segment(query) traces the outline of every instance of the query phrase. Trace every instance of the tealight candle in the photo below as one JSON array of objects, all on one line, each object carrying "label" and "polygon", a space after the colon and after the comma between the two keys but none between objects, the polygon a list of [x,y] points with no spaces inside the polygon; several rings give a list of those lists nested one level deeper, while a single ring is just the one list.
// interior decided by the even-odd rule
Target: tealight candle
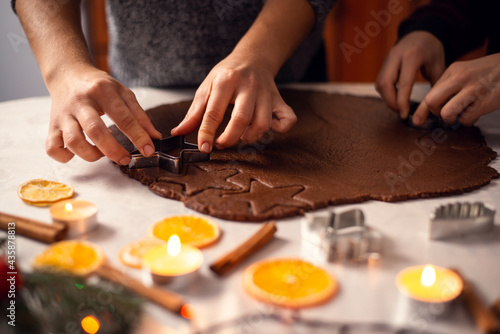
[{"label": "tealight candle", "polygon": [[410,321],[414,321],[415,317],[421,317],[428,320],[444,316],[450,311],[452,303],[460,294],[463,289],[463,281],[456,273],[451,270],[431,265],[422,265],[407,268],[401,271],[396,278],[396,284],[398,289],[401,293],[395,313],[396,323],[406,324]]},{"label": "tealight candle", "polygon": [[143,258],[143,266],[147,273],[156,284],[168,284],[182,287],[190,283],[197,275],[203,263],[203,255],[200,250],[192,246],[185,244],[181,244],[179,237],[173,234],[169,239],[167,244],[158,246],[147,252]]},{"label": "tealight candle", "polygon": [[426,303],[445,303],[453,300],[459,296],[463,289],[463,281],[456,273],[448,269],[430,265],[424,266],[417,266],[406,268],[399,273],[396,279],[396,283],[399,290],[404,294],[414,300]]},{"label": "tealight candle", "polygon": [[74,236],[86,233],[93,229],[97,226],[97,214],[98,210],[96,205],[91,202],[83,200],[71,199],[57,202],[50,207],[50,212],[52,219],[56,222],[62,223],[68,226],[68,236]]}]

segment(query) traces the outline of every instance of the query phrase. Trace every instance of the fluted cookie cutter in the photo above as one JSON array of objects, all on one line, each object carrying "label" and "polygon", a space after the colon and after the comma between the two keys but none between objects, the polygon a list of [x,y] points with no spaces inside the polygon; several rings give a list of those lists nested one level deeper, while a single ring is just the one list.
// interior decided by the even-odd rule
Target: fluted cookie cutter
[{"label": "fluted cookie cutter", "polygon": [[128,166],[129,168],[134,169],[154,167],[158,167],[166,170],[172,173],[178,174],[182,173],[183,165],[187,163],[191,163],[207,161],[210,159],[210,154],[199,151],[197,145],[186,142],[184,136],[174,136],[158,140],[153,138],[153,141],[155,152],[151,157],[145,157],[137,150],[131,151],[131,160]]},{"label": "fluted cookie cutter", "polygon": [[365,225],[363,212],[359,209],[354,209],[339,213],[335,213],[331,211],[319,214],[310,213],[306,214],[302,229],[302,235],[305,240],[319,245],[326,259],[331,262],[343,262],[347,261],[355,263],[364,263],[370,260],[379,260],[382,250],[382,237],[381,233]]},{"label": "fluted cookie cutter", "polygon": [[480,202],[458,202],[437,207],[430,217],[430,222],[429,239],[443,239],[467,235],[468,234],[492,231],[494,224],[495,208],[487,204]]}]

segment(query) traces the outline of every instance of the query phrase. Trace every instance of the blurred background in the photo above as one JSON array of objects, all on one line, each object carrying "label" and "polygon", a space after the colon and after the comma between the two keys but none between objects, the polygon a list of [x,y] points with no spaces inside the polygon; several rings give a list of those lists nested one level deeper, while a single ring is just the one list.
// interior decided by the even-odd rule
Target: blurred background
[{"label": "blurred background", "polygon": [[[398,23],[417,7],[428,2],[428,0],[339,0],[325,23],[325,49],[328,80],[338,82],[374,82],[387,53],[396,40]],[[0,101],[8,100],[32,96],[48,95],[36,61],[17,18],[10,7],[10,1],[5,0],[0,2]],[[98,67],[107,70],[107,34],[104,9],[105,0],[89,0],[81,2],[84,14],[83,23],[89,46]]]},{"label": "blurred background", "polygon": [[0,2],[0,101],[8,100],[32,96],[48,95],[35,58],[28,43],[23,30],[16,15],[12,12],[10,1],[4,0]]}]

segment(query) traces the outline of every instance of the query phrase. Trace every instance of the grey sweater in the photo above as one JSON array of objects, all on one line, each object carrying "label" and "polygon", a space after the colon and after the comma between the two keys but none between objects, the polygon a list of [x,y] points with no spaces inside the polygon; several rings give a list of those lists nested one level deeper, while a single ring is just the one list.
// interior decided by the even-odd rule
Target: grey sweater
[{"label": "grey sweater", "polygon": [[[113,76],[128,86],[140,86],[163,87],[196,86],[200,84],[212,68],[229,54],[254,21],[262,8],[264,0],[107,0],[107,15],[110,41],[109,62]],[[316,23],[312,32],[280,70],[276,79],[279,83],[301,80],[312,58],[321,42],[323,21],[336,0],[308,0],[314,10],[316,17]]]}]

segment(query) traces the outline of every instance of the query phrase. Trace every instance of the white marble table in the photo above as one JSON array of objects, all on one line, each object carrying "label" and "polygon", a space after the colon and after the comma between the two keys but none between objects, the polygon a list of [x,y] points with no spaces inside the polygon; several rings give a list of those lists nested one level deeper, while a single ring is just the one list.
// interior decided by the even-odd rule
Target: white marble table
[{"label": "white marble table", "polygon": [[[455,201],[483,201],[500,208],[500,180],[495,180],[479,190],[459,196],[392,203],[372,201],[360,204],[340,206],[338,210],[355,207],[364,210],[366,223],[380,230],[388,240],[382,262],[376,267],[321,264],[338,279],[341,289],[337,297],[326,305],[301,311],[300,316],[304,318],[343,322],[376,322],[435,331],[439,333],[477,333],[473,324],[461,307],[456,308],[450,317],[438,320],[402,312],[399,295],[394,282],[396,274],[403,268],[412,265],[430,263],[446,267],[458,267],[473,282],[484,301],[491,303],[500,296],[500,219],[497,214],[495,230],[487,235],[451,241],[430,241],[427,237],[429,214],[435,206]],[[99,207],[100,229],[87,238],[103,248],[110,261],[131,275],[141,277],[139,272],[120,265],[117,254],[122,246],[143,236],[151,224],[167,216],[196,213],[184,207],[182,203],[157,196],[139,183],[123,174],[106,158],[90,164],[76,157],[67,164],[61,164],[50,159],[45,153],[44,146],[51,102],[49,97],[38,97],[0,103],[0,211],[50,222],[49,209],[27,206],[16,195],[17,187],[26,180],[37,178],[51,179],[74,185],[78,198],[94,201]],[[208,264],[246,238],[258,228],[257,224],[217,220],[224,232],[220,242],[204,251],[206,260],[200,283],[182,292],[194,307],[196,314],[195,325],[201,329],[248,314],[252,315],[252,320],[226,333],[260,333],[268,331],[261,316],[271,309],[248,297],[241,288],[241,274],[248,261],[225,279],[216,278],[208,269]],[[302,247],[300,237],[300,217],[279,220],[277,238],[250,261],[269,257],[301,257],[316,262],[315,257]],[[145,314],[139,333],[169,333],[186,332],[190,329],[185,321],[151,304],[147,304]],[[143,108],[191,98],[194,92],[138,88],[134,90]],[[479,124],[489,146],[500,153],[500,112],[481,118]],[[47,246],[18,236],[17,241],[17,262],[27,271],[34,256]],[[376,95],[372,85],[329,84],[305,86],[330,91],[364,95]],[[414,98],[421,98],[428,88],[422,84],[414,89]],[[304,332],[293,326],[281,326],[281,331],[288,333]],[[491,162],[492,167],[500,171],[500,160]]]}]

